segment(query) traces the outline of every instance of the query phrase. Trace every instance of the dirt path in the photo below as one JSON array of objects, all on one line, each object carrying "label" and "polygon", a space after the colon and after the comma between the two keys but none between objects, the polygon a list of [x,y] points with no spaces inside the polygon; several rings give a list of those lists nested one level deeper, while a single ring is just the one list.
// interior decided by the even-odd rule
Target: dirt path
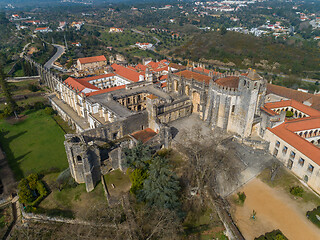
[{"label": "dirt path", "polygon": [[[320,230],[307,219],[304,212],[299,208],[298,204],[283,192],[279,190],[270,187],[258,179],[253,179],[240,190],[244,191],[247,197],[243,206],[237,206],[233,214],[235,222],[246,239],[249,240],[276,229],[280,229],[289,240],[301,240],[305,239],[312,240],[320,240]],[[254,209],[256,212],[256,220],[249,219]]]}]

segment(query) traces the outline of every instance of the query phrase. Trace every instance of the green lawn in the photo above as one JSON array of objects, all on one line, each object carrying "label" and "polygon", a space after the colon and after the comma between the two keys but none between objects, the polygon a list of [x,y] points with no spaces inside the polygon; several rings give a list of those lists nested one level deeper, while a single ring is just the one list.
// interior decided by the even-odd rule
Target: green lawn
[{"label": "green lawn", "polygon": [[40,203],[39,207],[41,211],[49,215],[55,215],[72,218],[87,218],[86,214],[89,209],[91,212],[96,211],[95,206],[102,204],[107,206],[107,203],[101,183],[98,183],[94,190],[88,193],[85,188],[85,184],[78,184],[80,185],[66,187],[61,190],[58,190],[56,180],[59,174],[55,173],[47,174],[43,179],[51,191],[48,197],[47,197]]},{"label": "green lawn", "polygon": [[39,111],[28,114],[26,119],[14,124],[12,124],[5,120],[0,120],[0,125],[1,133],[0,138],[1,146],[6,153],[8,158],[9,164],[18,180],[26,176],[31,173],[45,171],[55,168],[62,170],[68,167],[68,164],[63,143],[64,141],[64,133],[51,116],[46,115],[43,110],[39,110]]}]

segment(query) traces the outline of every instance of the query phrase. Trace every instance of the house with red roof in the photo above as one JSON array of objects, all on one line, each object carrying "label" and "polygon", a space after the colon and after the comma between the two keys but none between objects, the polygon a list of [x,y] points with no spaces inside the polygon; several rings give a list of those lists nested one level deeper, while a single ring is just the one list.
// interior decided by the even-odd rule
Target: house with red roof
[{"label": "house with red roof", "polygon": [[152,49],[153,45],[154,44],[148,43],[143,43],[137,42],[135,45],[140,49],[144,50],[148,50]]},{"label": "house with red roof", "polygon": [[83,70],[88,69],[102,67],[107,65],[107,60],[105,56],[103,55],[99,55],[101,56],[96,56],[83,58],[79,58],[77,61],[77,67],[79,70]]},{"label": "house with red roof", "polygon": [[52,32],[52,30],[48,27],[38,27],[40,28],[36,28],[34,31],[34,33],[39,33],[37,32],[44,33]]}]

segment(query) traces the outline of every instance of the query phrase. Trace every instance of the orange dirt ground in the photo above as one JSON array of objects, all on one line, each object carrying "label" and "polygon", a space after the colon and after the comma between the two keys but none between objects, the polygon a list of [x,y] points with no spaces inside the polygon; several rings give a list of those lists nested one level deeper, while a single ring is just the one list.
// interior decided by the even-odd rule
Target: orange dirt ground
[{"label": "orange dirt ground", "polygon": [[[271,188],[267,185],[258,179],[253,179],[239,191],[244,192],[247,196],[243,206],[233,206],[233,217],[237,225],[244,236],[247,240],[251,240],[261,235],[279,228],[285,236],[290,240],[320,240],[320,229],[318,228],[306,218],[305,213],[288,195],[280,190]],[[254,209],[256,212],[256,221],[250,218]]]}]

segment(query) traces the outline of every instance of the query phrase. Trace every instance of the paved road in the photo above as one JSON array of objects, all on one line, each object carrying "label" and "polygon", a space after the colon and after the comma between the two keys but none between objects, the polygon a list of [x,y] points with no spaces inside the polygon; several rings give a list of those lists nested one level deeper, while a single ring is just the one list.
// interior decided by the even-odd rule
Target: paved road
[{"label": "paved road", "polygon": [[27,48],[31,43],[27,43],[24,47],[22,52],[20,54],[21,59],[25,53],[25,51]]},{"label": "paved road", "polygon": [[53,46],[57,48],[57,52],[55,54],[44,66],[46,68],[50,69],[55,61],[59,58],[60,58],[61,55],[64,54],[65,50],[65,47],[61,45],[59,45],[53,44]]}]

